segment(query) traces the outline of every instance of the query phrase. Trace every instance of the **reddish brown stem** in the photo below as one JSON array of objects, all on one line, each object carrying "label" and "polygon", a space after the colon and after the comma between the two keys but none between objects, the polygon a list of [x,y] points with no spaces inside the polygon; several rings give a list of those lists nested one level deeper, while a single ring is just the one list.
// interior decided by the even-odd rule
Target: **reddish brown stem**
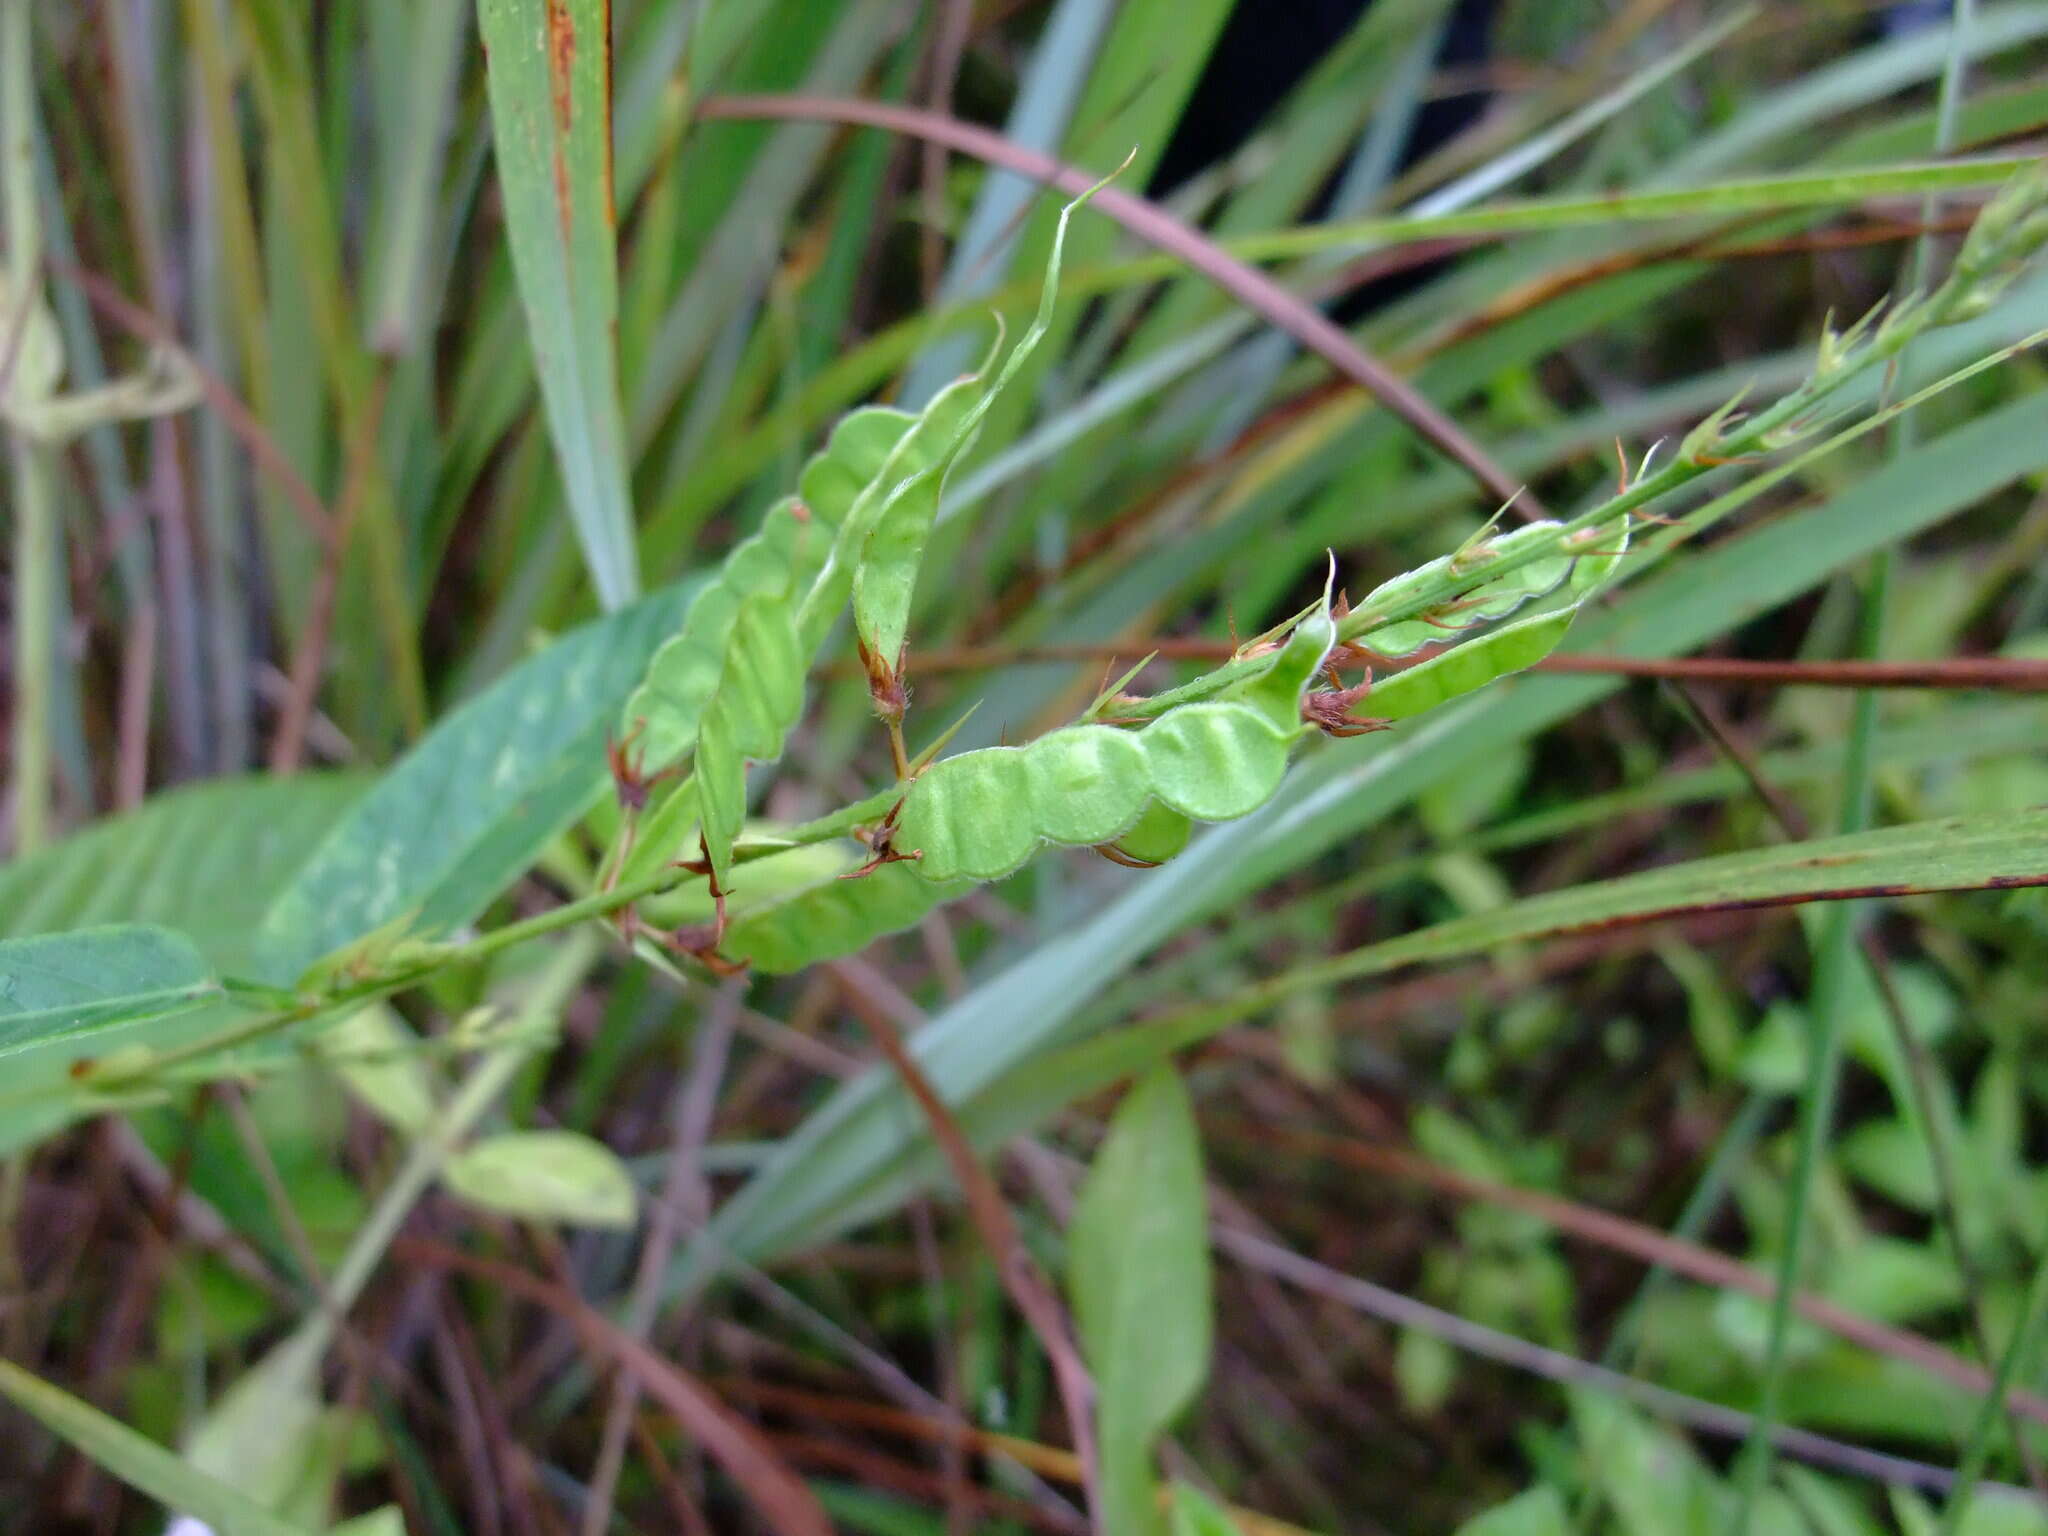
[{"label": "reddish brown stem", "polygon": [[[1403,379],[1361,349],[1342,328],[1259,269],[1231,256],[1207,237],[1154,203],[1115,188],[1106,188],[1095,195],[1094,206],[1140,238],[1179,259],[1351,379],[1472,476],[1498,502],[1515,502],[1526,516],[1543,516],[1542,508],[1462,429]],[[870,126],[939,143],[1076,196],[1089,189],[1097,176],[1016,144],[1000,135],[941,113],[886,103],[793,95],[713,97],[698,107],[700,118],[824,121]]]},{"label": "reddish brown stem", "polygon": [[869,973],[856,962],[832,962],[830,966],[849,1001],[920,1108],[967,1201],[970,1216],[995,1262],[1004,1289],[1039,1339],[1050,1361],[1079,1460],[1091,1510],[1100,1510],[1098,1465],[1093,1428],[1094,1384],[1080,1356],[1064,1309],[1049,1281],[1024,1244],[994,1179],[980,1163],[956,1120],[907,1049],[893,1017],[889,999],[879,995]]},{"label": "reddish brown stem", "polygon": [[[1713,657],[1673,658],[1613,657],[1560,652],[1535,664],[1538,671],[1755,685],[1898,689],[1980,690],[2022,693],[2048,692],[2048,660],[2014,657],[1957,657],[1923,661],[1864,661],[1751,660]],[[904,665],[907,672],[924,674],[988,670],[1009,665],[1051,662],[1086,662],[1154,654],[1164,660],[1227,661],[1238,651],[1228,640],[1139,638],[1112,642],[1023,646],[974,646],[911,654]],[[1383,663],[1390,674],[1425,657],[1419,656]]]}]

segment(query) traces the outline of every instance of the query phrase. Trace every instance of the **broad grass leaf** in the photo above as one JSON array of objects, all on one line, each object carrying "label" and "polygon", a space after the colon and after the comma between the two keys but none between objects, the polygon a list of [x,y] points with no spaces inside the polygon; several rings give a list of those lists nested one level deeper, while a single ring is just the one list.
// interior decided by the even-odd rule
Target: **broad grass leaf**
[{"label": "broad grass leaf", "polygon": [[187,937],[167,929],[137,925],[117,925],[0,942],[0,1056],[185,1012],[218,995],[221,988],[206,960]]},{"label": "broad grass leaf", "polygon": [[610,5],[607,0],[479,0],[478,17],[485,53],[496,158],[515,273],[535,355],[536,370],[572,519],[599,597],[615,610],[638,594],[636,547],[627,470],[627,444],[617,371],[618,278],[612,159]]},{"label": "broad grass leaf", "polygon": [[87,1403],[7,1361],[0,1361],[0,1394],[108,1472],[171,1510],[204,1522],[218,1536],[310,1536],[306,1530],[272,1514],[238,1488],[208,1474]]},{"label": "broad grass leaf", "polygon": [[1079,1194],[1068,1236],[1068,1286],[1083,1351],[1096,1384],[1104,1525],[1115,1536],[1134,1536],[1159,1528],[1152,1455],[1157,1438],[1192,1401],[1208,1372],[1212,1334],[1210,1257],[1199,1138],[1186,1090],[1170,1065],[1144,1074],[1120,1103]]},{"label": "broad grass leaf", "polygon": [[277,1346],[228,1385],[194,1428],[185,1445],[185,1460],[198,1471],[226,1480],[265,1508],[314,1528],[323,1523],[341,1465],[341,1448],[316,1388],[317,1354],[308,1353],[295,1335]]},{"label": "broad grass leaf", "polygon": [[482,1138],[455,1155],[443,1170],[443,1181],[450,1191],[478,1207],[525,1219],[597,1227],[627,1228],[634,1222],[637,1200],[631,1176],[615,1154],[601,1143],[578,1133],[558,1129],[504,1133]]},{"label": "broad grass leaf", "polygon": [[1456,1536],[1569,1536],[1574,1527],[1563,1501],[1553,1488],[1544,1483],[1470,1519],[1458,1527]]},{"label": "broad grass leaf", "polygon": [[1244,1536],[1241,1528],[1224,1509],[1199,1490],[1188,1484],[1175,1482],[1172,1486],[1169,1506],[1170,1536]]},{"label": "broad grass leaf", "polygon": [[[962,1125],[977,1146],[995,1146],[1034,1127],[1067,1105],[1153,1067],[1225,1027],[1294,996],[1421,963],[1434,963],[1492,950],[1500,945],[1604,926],[1679,915],[1700,904],[1777,905],[1838,891],[1864,889],[1974,889],[2004,881],[2048,879],[2048,809],[2012,816],[1947,819],[1697,861],[1529,898],[1406,934],[1276,976],[1229,998],[1069,1046],[1022,1065],[961,1102]],[[881,1164],[841,1194],[828,1226],[836,1231],[884,1214],[938,1170],[926,1147]]]},{"label": "broad grass leaf", "polygon": [[325,955],[403,918],[420,933],[443,932],[468,921],[530,866],[547,844],[586,811],[603,789],[605,733],[656,647],[678,622],[697,584],[685,581],[555,641],[447,715],[341,817],[266,911],[259,935],[258,970],[265,980],[288,983]]},{"label": "broad grass leaf", "polygon": [[370,781],[366,773],[303,773],[284,780],[250,775],[208,781],[156,795],[133,811],[93,823],[55,846],[0,869],[0,933],[43,933],[118,922],[160,923],[185,933],[225,976],[253,971],[253,935],[270,901]]}]

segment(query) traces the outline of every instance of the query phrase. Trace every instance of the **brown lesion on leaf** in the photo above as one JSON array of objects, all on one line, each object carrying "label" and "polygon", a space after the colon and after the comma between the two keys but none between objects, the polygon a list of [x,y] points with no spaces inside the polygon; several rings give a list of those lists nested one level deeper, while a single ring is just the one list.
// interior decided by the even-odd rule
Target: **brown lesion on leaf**
[{"label": "brown lesion on leaf", "polygon": [[603,49],[600,108],[604,120],[603,153],[604,204],[607,229],[617,231],[617,220],[614,175],[614,147],[612,129],[614,58],[611,0],[602,0],[599,9],[599,28]]},{"label": "brown lesion on leaf", "polygon": [[571,179],[566,153],[573,115],[573,69],[577,45],[576,24],[568,8],[569,0],[546,0],[547,54],[556,131],[553,147],[553,164],[559,223],[565,243],[571,238],[573,228]]}]

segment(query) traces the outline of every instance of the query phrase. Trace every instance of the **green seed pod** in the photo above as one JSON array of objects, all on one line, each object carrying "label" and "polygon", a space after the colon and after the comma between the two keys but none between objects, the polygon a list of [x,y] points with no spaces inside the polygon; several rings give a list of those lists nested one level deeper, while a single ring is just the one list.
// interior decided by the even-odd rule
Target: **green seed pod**
[{"label": "green seed pod", "polygon": [[1150,798],[1150,776],[1140,738],[1112,727],[1091,725],[1057,730],[1021,749],[1027,776],[1027,795],[1037,833],[1053,842],[1078,846],[1110,841],[1134,823]]},{"label": "green seed pod", "polygon": [[[724,956],[770,974],[789,974],[819,962],[858,952],[879,937],[914,926],[927,912],[969,888],[965,885],[941,885],[918,877],[908,864],[883,865],[856,879],[842,879],[867,859],[867,850],[849,840],[800,846],[736,866],[728,904],[729,926],[719,949]],[[710,921],[714,903],[703,884],[695,883],[639,903],[642,915],[658,927]]]},{"label": "green seed pod", "polygon": [[731,922],[721,948],[725,955],[769,974],[789,974],[825,960],[858,953],[877,939],[915,926],[927,913],[970,888],[967,882],[950,884],[929,881],[916,874],[914,863],[885,864],[856,879],[824,878],[742,913]]},{"label": "green seed pod", "polygon": [[1041,840],[1034,823],[1030,778],[1021,748],[990,748],[943,759],[922,773],[907,792],[893,842],[898,852],[919,852],[918,871],[929,880],[945,882],[963,878],[994,880],[1008,875],[1024,864]]},{"label": "green seed pod", "polygon": [[1163,864],[1183,851],[1191,835],[1192,823],[1188,817],[1153,799],[1135,823],[1111,844],[1116,851],[1131,859],[1153,864]]},{"label": "green seed pod", "polygon": [[[1559,524],[1548,520],[1530,523],[1490,539],[1475,548],[1440,557],[1382,585],[1367,596],[1361,608],[1409,602],[1425,590],[1435,590],[1446,576],[1468,578],[1468,584],[1446,601],[1456,608],[1439,623],[1420,617],[1397,621],[1361,635],[1358,643],[1384,657],[1399,657],[1444,640],[1449,632],[1444,623],[1470,625],[1506,617],[1525,604],[1550,593],[1567,579],[1574,567],[1574,557],[1562,541]],[[1492,578],[1487,573],[1506,559],[1549,544],[1552,552]]]},{"label": "green seed pod", "polygon": [[1053,315],[1064,246],[1070,220],[1104,183],[1098,183],[1067,204],[1059,215],[1046,266],[1039,305],[1033,321],[990,383],[977,382],[955,429],[927,474],[898,490],[864,522],[849,518],[850,537],[855,540],[853,594],[855,629],[870,653],[893,665],[904,646],[919,569],[936,520],[946,471],[966,450],[994,402],[1043,339]]},{"label": "green seed pod", "polygon": [[1624,526],[1603,537],[1601,549],[1565,559],[1568,571],[1563,590],[1569,605],[1541,613],[1466,640],[1433,657],[1375,684],[1367,707],[1374,716],[1390,720],[1408,718],[1538,663],[1562,641],[1579,609],[1613,571],[1627,549],[1628,529]]},{"label": "green seed pod", "polygon": [[1392,720],[1412,717],[1514,672],[1530,667],[1550,652],[1562,638],[1572,621],[1571,609],[1520,621],[1463,643],[1375,684],[1364,708],[1376,717]]},{"label": "green seed pod", "polygon": [[1199,821],[1234,820],[1255,810],[1275,793],[1286,771],[1291,732],[1282,732],[1259,710],[1238,702],[1211,702],[1182,706],[1154,721],[1140,733],[1154,794],[1169,807]]}]

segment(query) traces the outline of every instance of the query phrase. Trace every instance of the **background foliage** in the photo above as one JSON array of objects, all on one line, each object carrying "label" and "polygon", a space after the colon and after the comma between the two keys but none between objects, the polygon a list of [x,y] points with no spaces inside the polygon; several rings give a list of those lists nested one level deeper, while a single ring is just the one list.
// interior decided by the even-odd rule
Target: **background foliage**
[{"label": "background foliage", "polygon": [[[1503,2],[1281,7],[1165,0],[336,0],[0,0],[0,223],[5,225],[9,784],[0,932],[0,1526],[25,1531],[159,1529],[170,1510],[222,1531],[929,1530],[2007,1533],[2046,1530],[2048,906],[2048,532],[2042,187],[2048,6]],[[1152,773],[1106,837],[1063,775],[1239,709],[1228,762]],[[1364,639],[1393,729],[1325,740],[1300,715],[1328,646]],[[1243,800],[1197,802],[1258,751],[1298,731]],[[850,879],[897,827],[934,857]],[[898,813],[900,769],[946,753]],[[943,869],[939,837],[991,847]]]}]

